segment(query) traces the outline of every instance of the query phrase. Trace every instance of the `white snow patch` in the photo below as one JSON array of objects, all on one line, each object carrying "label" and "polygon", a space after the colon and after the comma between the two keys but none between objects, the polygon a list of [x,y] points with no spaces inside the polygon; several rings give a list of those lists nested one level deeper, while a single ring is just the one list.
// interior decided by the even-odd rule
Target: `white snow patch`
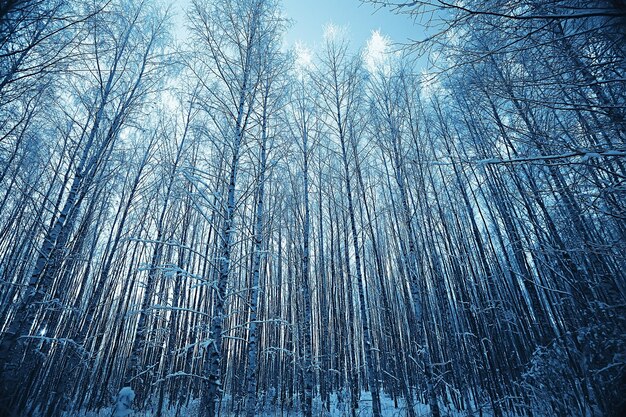
[{"label": "white snow patch", "polygon": [[115,408],[113,413],[113,417],[126,417],[130,415],[133,411],[131,407],[132,403],[135,398],[135,393],[131,387],[123,387],[118,394],[116,401]]}]

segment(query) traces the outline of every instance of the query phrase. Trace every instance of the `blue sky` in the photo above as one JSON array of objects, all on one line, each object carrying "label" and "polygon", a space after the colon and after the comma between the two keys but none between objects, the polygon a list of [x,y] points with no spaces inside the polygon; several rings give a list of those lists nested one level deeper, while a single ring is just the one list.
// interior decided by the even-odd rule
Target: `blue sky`
[{"label": "blue sky", "polygon": [[312,48],[322,40],[323,28],[328,23],[348,28],[348,36],[353,47],[358,48],[365,46],[366,41],[370,38],[372,31],[377,30],[395,42],[404,42],[409,38],[418,38],[419,27],[414,25],[410,18],[405,15],[396,15],[385,9],[378,9],[370,4],[363,4],[358,0],[282,0],[285,15],[294,21],[285,37],[288,47],[299,41]]},{"label": "blue sky", "polygon": [[[420,29],[405,15],[396,15],[385,9],[380,9],[370,4],[363,4],[358,0],[281,0],[282,6],[287,17],[294,21],[285,36],[286,46],[291,49],[297,41],[312,49],[322,41],[323,29],[327,24],[331,23],[337,26],[347,28],[347,35],[353,48],[358,49],[363,48],[374,30],[380,30],[381,34],[389,38],[394,42],[403,43],[409,38],[418,38]],[[189,5],[190,0],[170,0],[175,14],[174,21],[174,32],[179,39],[185,37],[184,13]]]}]

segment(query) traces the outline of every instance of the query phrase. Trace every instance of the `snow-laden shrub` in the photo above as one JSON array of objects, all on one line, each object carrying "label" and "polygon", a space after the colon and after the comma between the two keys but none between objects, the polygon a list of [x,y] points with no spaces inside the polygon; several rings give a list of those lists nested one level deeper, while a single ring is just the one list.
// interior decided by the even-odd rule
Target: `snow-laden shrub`
[{"label": "snow-laden shrub", "polygon": [[536,349],[529,364],[529,368],[523,375],[523,385],[529,392],[531,397],[537,406],[547,412],[551,410],[558,415],[563,415],[571,406],[576,399],[574,394],[577,390],[572,388],[572,384],[575,378],[571,369],[568,364],[568,359],[565,350],[560,344],[556,342],[547,347],[541,346]]},{"label": "snow-laden shrub", "polygon": [[113,417],[125,417],[129,416],[132,412],[131,405],[135,398],[135,393],[131,387],[123,387],[118,394],[116,398],[115,406],[113,414]]},{"label": "snow-laden shrub", "polygon": [[538,347],[535,351],[523,377],[523,384],[535,406],[548,414],[592,416],[609,415],[621,415],[615,411],[624,406],[622,386],[626,380],[626,360],[624,335],[606,324],[597,324],[593,326],[580,328],[575,332],[553,341],[550,345]]}]

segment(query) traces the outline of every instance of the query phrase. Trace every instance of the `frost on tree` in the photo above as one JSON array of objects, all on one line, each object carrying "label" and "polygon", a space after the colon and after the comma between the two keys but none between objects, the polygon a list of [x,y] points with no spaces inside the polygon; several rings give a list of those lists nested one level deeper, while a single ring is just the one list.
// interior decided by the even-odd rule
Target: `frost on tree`
[{"label": "frost on tree", "polygon": [[[406,50],[391,52],[383,34],[375,33],[363,53],[341,41],[341,29],[329,25],[319,47],[298,46],[292,55],[285,38],[290,23],[279,1],[193,0],[178,15],[189,30],[180,32],[160,0],[129,1],[24,0],[0,4],[0,415],[14,417],[304,415],[407,415],[568,416],[608,417],[626,415],[626,193],[626,84],[623,0],[496,0],[453,2],[365,1],[394,9],[417,26],[407,37],[427,36]],[[436,68],[423,68],[413,52],[430,50]]]}]

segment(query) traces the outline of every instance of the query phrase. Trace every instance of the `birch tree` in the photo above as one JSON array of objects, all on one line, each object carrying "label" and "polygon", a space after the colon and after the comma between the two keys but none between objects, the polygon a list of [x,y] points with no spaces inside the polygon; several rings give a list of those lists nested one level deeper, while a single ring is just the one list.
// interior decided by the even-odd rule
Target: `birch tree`
[{"label": "birch tree", "polygon": [[203,415],[212,416],[217,414],[217,404],[222,386],[221,379],[222,337],[225,308],[224,302],[230,274],[232,249],[235,231],[236,196],[239,165],[242,149],[246,146],[247,136],[257,98],[260,79],[264,73],[264,66],[270,64],[263,55],[267,42],[273,42],[277,22],[276,11],[272,4],[258,1],[251,3],[225,1],[210,5],[197,2],[193,3],[191,20],[195,37],[207,50],[208,66],[199,67],[195,69],[204,84],[211,103],[209,107],[220,115],[215,117],[216,126],[228,151],[225,175],[226,186],[221,215],[222,219],[219,242],[218,274],[215,288],[213,314],[210,329],[209,357],[206,370],[208,381],[202,404]]},{"label": "birch tree", "polygon": [[372,394],[374,416],[379,417],[381,413],[379,391],[379,380],[376,359],[375,348],[372,341],[372,331],[370,327],[370,317],[365,296],[361,259],[361,252],[356,222],[354,203],[353,188],[349,163],[351,145],[350,141],[358,140],[351,133],[355,127],[356,115],[360,101],[359,92],[362,74],[359,60],[347,56],[347,44],[339,40],[332,39],[332,33],[328,35],[319,70],[320,74],[316,80],[316,86],[320,91],[324,106],[332,125],[333,131],[337,138],[340,149],[340,155],[343,171],[353,249],[355,277],[357,282],[360,318],[362,326],[364,347],[368,386]]}]

